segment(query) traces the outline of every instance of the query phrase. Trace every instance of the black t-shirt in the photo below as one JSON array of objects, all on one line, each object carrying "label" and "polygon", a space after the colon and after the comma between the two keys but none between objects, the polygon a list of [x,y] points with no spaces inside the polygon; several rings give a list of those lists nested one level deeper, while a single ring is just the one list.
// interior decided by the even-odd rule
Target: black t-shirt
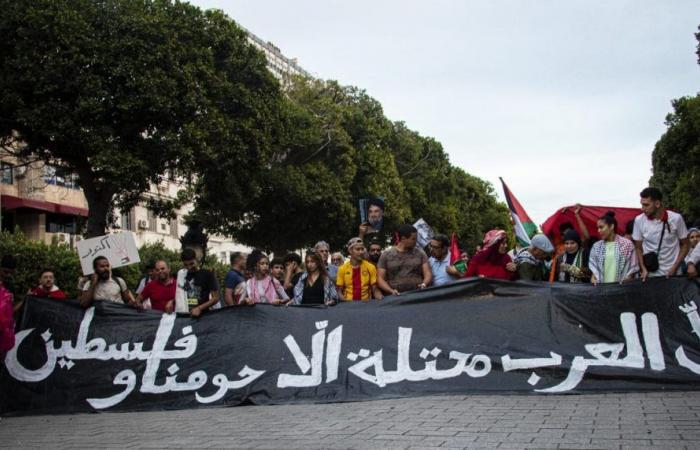
[{"label": "black t-shirt", "polygon": [[293,275],[291,281],[291,286],[289,289],[285,289],[285,291],[287,295],[290,299],[295,297],[294,296],[294,286],[296,286],[303,272],[300,272]]},{"label": "black t-shirt", "polygon": [[324,304],[324,284],[323,280],[320,275],[310,287],[305,281],[302,300],[301,304]]},{"label": "black t-shirt", "polygon": [[209,301],[211,291],[218,291],[219,287],[214,273],[205,269],[200,269],[193,273],[188,271],[185,281],[185,291],[187,295],[189,309],[193,308]]}]

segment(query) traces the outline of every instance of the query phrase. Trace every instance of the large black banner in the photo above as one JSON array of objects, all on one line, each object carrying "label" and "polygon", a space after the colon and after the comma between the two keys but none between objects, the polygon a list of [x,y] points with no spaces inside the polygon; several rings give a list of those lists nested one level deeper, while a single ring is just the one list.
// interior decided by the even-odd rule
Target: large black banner
[{"label": "large black banner", "polygon": [[32,298],[27,303],[15,348],[7,354],[0,378],[3,413],[66,413],[84,411],[146,410],[221,405],[348,401],[445,393],[514,392],[535,394],[700,388],[700,317],[695,307],[700,301],[700,287],[696,281],[677,278],[601,286],[554,284],[514,283],[475,279],[377,302],[340,304],[334,307],[234,307],[208,313],[199,319],[131,309],[102,301],[86,311],[76,303]]}]

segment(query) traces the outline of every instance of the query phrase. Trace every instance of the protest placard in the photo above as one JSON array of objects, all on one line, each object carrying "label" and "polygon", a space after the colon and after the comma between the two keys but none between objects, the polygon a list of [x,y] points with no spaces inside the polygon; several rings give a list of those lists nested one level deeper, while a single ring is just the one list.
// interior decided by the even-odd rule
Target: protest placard
[{"label": "protest placard", "polygon": [[93,260],[98,256],[103,256],[108,259],[112,268],[117,268],[141,262],[134,237],[133,232],[119,232],[80,241],[76,244],[82,270],[84,275],[89,275],[93,273]]}]

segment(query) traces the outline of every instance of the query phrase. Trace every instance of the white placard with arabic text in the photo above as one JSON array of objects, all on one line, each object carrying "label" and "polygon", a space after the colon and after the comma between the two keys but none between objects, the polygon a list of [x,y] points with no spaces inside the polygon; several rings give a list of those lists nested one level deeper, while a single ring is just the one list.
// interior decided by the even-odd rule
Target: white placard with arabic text
[{"label": "white placard with arabic text", "polygon": [[93,260],[98,256],[105,256],[109,261],[112,268],[122,267],[132,264],[139,263],[140,259],[134,236],[132,232],[119,232],[77,242],[77,250],[84,276],[93,274]]}]

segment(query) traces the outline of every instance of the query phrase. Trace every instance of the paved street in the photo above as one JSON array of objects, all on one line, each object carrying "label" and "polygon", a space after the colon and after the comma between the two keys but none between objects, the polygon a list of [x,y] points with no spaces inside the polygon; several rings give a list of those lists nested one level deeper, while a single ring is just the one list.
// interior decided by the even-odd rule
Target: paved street
[{"label": "paved street", "polygon": [[5,418],[0,421],[0,446],[7,448],[205,448],[444,448],[596,448],[613,449],[670,448],[700,448],[700,392],[551,396],[488,395],[431,397],[338,404],[271,406],[251,406],[232,408],[205,408],[194,410],[133,413],[113,413]]}]

